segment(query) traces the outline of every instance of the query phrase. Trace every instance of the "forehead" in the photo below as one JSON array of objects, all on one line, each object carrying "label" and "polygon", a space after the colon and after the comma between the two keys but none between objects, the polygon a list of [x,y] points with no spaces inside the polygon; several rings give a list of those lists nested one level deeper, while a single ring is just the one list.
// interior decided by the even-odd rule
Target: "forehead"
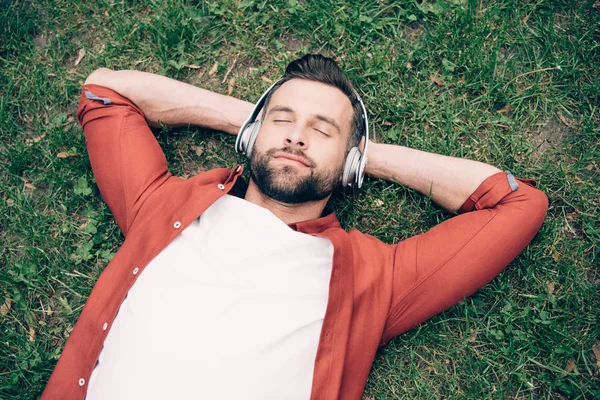
[{"label": "forehead", "polygon": [[341,127],[349,128],[353,113],[352,105],[349,99],[340,89],[318,82],[301,79],[293,79],[286,82],[273,93],[269,103],[269,108],[276,106],[282,106],[289,107],[300,116],[305,115],[323,115],[335,119]]}]

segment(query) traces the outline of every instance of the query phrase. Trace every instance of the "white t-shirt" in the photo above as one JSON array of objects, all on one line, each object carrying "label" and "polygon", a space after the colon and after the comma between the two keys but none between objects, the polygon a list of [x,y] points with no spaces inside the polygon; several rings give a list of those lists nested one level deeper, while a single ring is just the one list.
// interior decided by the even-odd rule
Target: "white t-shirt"
[{"label": "white t-shirt", "polygon": [[266,209],[227,194],[214,204],[185,230],[147,266],[127,295],[108,335],[88,387],[87,399],[308,399],[310,395],[314,363],[327,302],[334,248],[328,240],[294,231]]}]

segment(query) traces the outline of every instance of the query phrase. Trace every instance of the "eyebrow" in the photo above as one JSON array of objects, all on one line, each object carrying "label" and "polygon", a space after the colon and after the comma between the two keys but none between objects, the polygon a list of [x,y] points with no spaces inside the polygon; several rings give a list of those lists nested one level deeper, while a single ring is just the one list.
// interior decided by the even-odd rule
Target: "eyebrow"
[{"label": "eyebrow", "polygon": [[275,106],[271,108],[268,111],[269,114],[273,112],[287,112],[294,113],[294,112],[291,108],[284,106]]},{"label": "eyebrow", "polygon": [[[338,132],[341,132],[340,126],[338,124],[335,120],[327,116],[320,114],[313,114],[312,117],[319,120],[329,124],[333,126]],[[286,106],[273,106],[269,111],[268,109],[268,114],[271,114],[273,112],[284,112],[295,113],[294,110]]]}]

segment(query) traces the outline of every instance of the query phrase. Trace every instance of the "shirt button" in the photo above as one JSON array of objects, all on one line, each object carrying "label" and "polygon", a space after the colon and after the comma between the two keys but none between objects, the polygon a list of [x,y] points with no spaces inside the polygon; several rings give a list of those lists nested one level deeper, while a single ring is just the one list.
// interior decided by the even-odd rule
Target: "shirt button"
[{"label": "shirt button", "polygon": [[79,386],[84,386],[85,383],[85,379],[84,378],[80,378],[78,384],[79,382]]},{"label": "shirt button", "polygon": [[103,328],[102,328],[104,332],[107,328],[108,326],[108,324],[106,322],[103,324]]},{"label": "shirt button", "polygon": [[217,186],[220,190],[224,190],[225,188],[226,187],[222,184],[218,184]]},{"label": "shirt button", "polygon": [[138,273],[139,269],[137,266],[133,271],[133,275],[136,275]]},{"label": "shirt button", "polygon": [[174,226],[175,229],[179,229],[181,225],[181,222],[180,221],[176,221],[173,226]]}]

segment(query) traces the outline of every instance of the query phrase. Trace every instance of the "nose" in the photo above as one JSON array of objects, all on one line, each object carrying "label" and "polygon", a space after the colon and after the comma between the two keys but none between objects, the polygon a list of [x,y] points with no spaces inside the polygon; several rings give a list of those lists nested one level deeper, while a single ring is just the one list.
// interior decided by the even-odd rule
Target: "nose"
[{"label": "nose", "polygon": [[284,143],[286,147],[298,148],[302,149],[306,149],[307,145],[306,137],[304,130],[302,126],[295,126],[294,128],[287,131],[284,137]]}]

